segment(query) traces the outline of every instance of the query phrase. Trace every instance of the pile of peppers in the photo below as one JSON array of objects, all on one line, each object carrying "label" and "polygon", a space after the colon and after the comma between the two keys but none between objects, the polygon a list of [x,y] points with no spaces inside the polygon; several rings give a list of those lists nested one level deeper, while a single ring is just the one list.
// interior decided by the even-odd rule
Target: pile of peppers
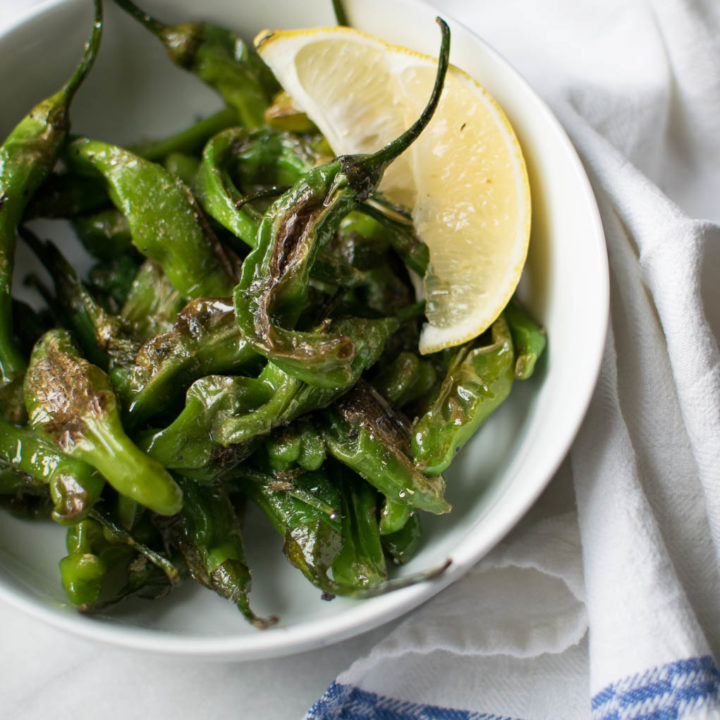
[{"label": "pile of peppers", "polygon": [[[114,0],[164,45],[171,61],[218,91],[226,108],[171,137],[124,147],[70,133],[71,102],[98,55],[103,25],[101,0],[94,0],[95,18],[83,58],[65,85],[30,111],[0,147],[0,501],[13,512],[53,520],[67,527],[67,553],[59,567],[67,598],[83,613],[103,609],[129,596],[158,598],[189,577],[231,601],[251,623],[262,629],[276,620],[256,615],[249,602],[251,575],[244,549],[242,520],[247,504],[254,504],[283,538],[286,557],[325,596],[367,597],[441,573],[442,567],[390,580],[387,567],[408,562],[421,544],[420,514],[450,512],[442,474],[460,449],[508,395],[515,379],[529,378],[545,345],[544,332],[515,298],[484,335],[461,346],[423,357],[416,352],[424,304],[416,302],[410,274],[423,275],[429,256],[406,211],[387,202],[377,188],[386,169],[422,132],[437,106],[448,65],[449,30],[443,22],[436,83],[424,112],[406,132],[374,154],[336,157],[309,118],[297,109],[254,50],[230,31],[201,21],[167,26],[127,0]],[[36,217],[68,220],[96,264],[83,278],[65,257],[65,247],[35,235],[27,223]],[[35,276],[24,278],[46,300],[43,307],[31,307],[11,295],[15,243],[24,242],[46,267],[51,283]]]}]

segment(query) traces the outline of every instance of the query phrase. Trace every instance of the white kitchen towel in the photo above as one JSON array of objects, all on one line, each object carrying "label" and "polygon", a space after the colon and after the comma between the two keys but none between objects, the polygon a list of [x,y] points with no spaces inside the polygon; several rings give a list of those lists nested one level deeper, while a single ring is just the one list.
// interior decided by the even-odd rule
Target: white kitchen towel
[{"label": "white kitchen towel", "polygon": [[557,514],[549,504],[544,518],[525,524],[465,578],[417,611],[345,672],[307,714],[314,720],[349,718],[481,720],[524,719],[662,720],[720,718],[720,419],[720,169],[720,4],[715,0],[607,0],[603,2],[500,0],[433,0],[438,10],[465,23],[511,60],[550,103],[578,149],[596,193],[604,225],[611,268],[611,323],[599,383],[583,426],[570,453],[569,466],[578,512]]}]

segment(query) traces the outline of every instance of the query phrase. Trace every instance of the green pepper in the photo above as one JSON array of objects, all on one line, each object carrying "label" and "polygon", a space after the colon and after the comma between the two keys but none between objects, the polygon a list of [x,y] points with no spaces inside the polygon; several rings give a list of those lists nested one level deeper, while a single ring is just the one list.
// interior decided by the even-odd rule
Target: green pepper
[{"label": "green pepper", "polygon": [[[250,131],[240,128],[230,128],[211,138],[203,152],[203,158],[195,183],[195,191],[204,210],[249,247],[255,247],[262,215],[257,212],[248,200],[268,188],[272,193],[279,187],[297,182],[312,166],[318,157],[304,141],[291,134],[266,129]],[[366,296],[360,300],[367,306],[388,312],[408,302],[410,297],[409,287],[399,281],[381,253],[372,267],[355,268],[355,260],[366,260],[369,253],[359,250],[360,258],[355,258],[359,237],[366,243],[377,243],[382,235],[386,235],[390,244],[390,233],[379,223],[360,213],[352,213],[340,223],[339,232],[327,248],[321,250],[311,271],[313,278],[346,286],[367,288]],[[236,179],[243,191],[236,186]]]},{"label": "green pepper", "polygon": [[170,561],[141,542],[101,513],[93,512],[93,516],[68,527],[66,541],[68,555],[60,560],[61,579],[68,598],[82,612],[89,612],[103,608],[133,594],[154,598],[165,594],[179,579],[179,572]]},{"label": "green pepper", "polygon": [[466,344],[456,351],[451,361],[448,371],[428,409],[415,423],[412,434],[412,450],[417,465],[427,473],[433,474],[441,472],[447,468],[457,453],[488,417],[507,397],[512,387],[515,363],[512,339],[506,320],[502,315],[491,327],[492,342],[488,345],[482,345],[482,339]]},{"label": "green pepper", "polygon": [[0,148],[0,385],[5,385],[21,377],[27,363],[18,349],[12,330],[12,313],[11,292],[13,257],[16,231],[29,200],[49,175],[57,160],[69,130],[69,110],[72,99],[93,65],[100,43],[102,31],[102,0],[95,0],[95,14],[93,28],[84,56],[68,81],[59,91],[36,106],[13,130]]},{"label": "green pepper", "polygon": [[342,0],[332,0],[332,4],[337,24],[337,25],[341,26],[345,26],[349,27],[350,25],[343,5]]},{"label": "green pepper", "polygon": [[47,308],[37,309],[31,307],[23,301],[13,299],[13,325],[21,350],[25,355],[29,355],[35,343],[52,325],[53,320],[52,315]]},{"label": "green pepper", "polygon": [[264,116],[265,122],[273,129],[284,131],[289,131],[295,133],[312,133],[317,132],[317,128],[305,112],[298,109],[295,105],[291,96],[286,91],[280,91],[272,98],[272,102],[270,106],[265,109]]},{"label": "green pepper", "polygon": [[[275,187],[295,183],[312,166],[313,154],[301,140],[289,134],[265,129],[250,131],[243,128],[229,128],[217,134],[206,144],[194,188],[202,206],[207,213],[250,247],[256,247],[259,224],[262,218],[247,202],[247,194],[257,189],[258,185]],[[234,176],[241,182],[243,193],[235,186]]]},{"label": "green pepper", "polygon": [[[222,447],[232,446],[233,452],[231,459],[233,464],[245,454],[241,446],[258,435],[269,432],[275,419],[282,411],[292,390],[288,387],[280,391],[280,381],[265,369],[259,378],[208,375],[192,384],[187,393],[185,407],[178,417],[166,428],[142,437],[141,444],[149,455],[166,467],[182,470],[196,470],[218,464],[218,456],[223,460],[228,456],[221,452]],[[278,368],[270,368],[281,374]]]},{"label": "green pepper", "polygon": [[0,466],[0,505],[13,515],[24,520],[46,520],[51,516],[52,504],[47,487],[23,474],[8,468]]},{"label": "green pepper", "polygon": [[269,433],[273,428],[287,424],[303,414],[328,405],[357,381],[365,369],[373,364],[382,351],[386,339],[397,327],[397,321],[393,317],[374,320],[357,319],[336,321],[339,328],[353,338],[358,348],[352,367],[353,374],[344,388],[321,388],[304,384],[272,363],[268,363],[257,378],[238,376],[205,376],[193,383],[187,393],[185,408],[170,426],[143,439],[143,444],[149,454],[168,468],[203,468],[216,457],[219,445],[225,447],[246,443],[258,435]]},{"label": "green pepper", "polygon": [[90,513],[90,518],[96,522],[102,527],[104,537],[108,542],[118,546],[126,546],[142,556],[155,566],[160,569],[171,584],[176,584],[181,579],[181,571],[168,557],[149,546],[148,542],[152,541],[159,542],[161,538],[154,524],[150,522],[147,513],[140,514],[140,521],[135,523],[131,532],[117,523],[107,514],[95,508]]},{"label": "green pepper", "polygon": [[182,296],[173,286],[159,265],[155,261],[148,260],[143,263],[133,281],[120,314],[120,318],[131,330],[132,337],[140,341],[146,341],[159,334],[169,332],[184,304]]},{"label": "green pepper", "polygon": [[60,570],[63,586],[70,601],[83,610],[87,610],[98,602],[107,571],[107,565],[99,555],[98,546],[106,545],[101,526],[93,520],[87,519],[79,522],[68,529],[66,540],[68,555],[60,560]]},{"label": "green pepper", "polygon": [[523,380],[532,376],[537,361],[542,354],[547,344],[547,338],[544,329],[540,327],[530,314],[514,296],[504,312],[512,337],[515,353],[515,378]]},{"label": "green pepper", "polygon": [[121,212],[114,208],[100,211],[91,215],[80,215],[72,219],[72,225],[83,245],[91,255],[101,260],[110,260],[115,259],[120,255],[134,252],[130,230],[127,220]]},{"label": "green pepper", "polygon": [[0,420],[0,460],[16,470],[48,486],[52,503],[52,517],[55,521],[63,524],[76,521],[87,514],[97,501],[104,486],[104,481],[94,468],[80,460],[69,457],[59,452],[54,445],[29,428],[16,426]]},{"label": "green pepper", "polygon": [[309,581],[329,595],[337,594],[337,588],[328,574],[333,561],[342,548],[342,502],[339,493],[323,471],[306,472],[291,482],[244,467],[241,471],[243,492],[264,512],[274,527],[284,539],[284,551],[291,563],[301,571]]},{"label": "green pepper", "polygon": [[[258,365],[257,355],[241,337],[236,324],[232,304],[224,299],[199,299],[190,302],[179,314],[170,330],[147,340],[138,350],[133,364],[126,369],[120,391],[127,408],[127,421],[136,426],[167,409],[187,388],[196,378],[215,373],[249,371]],[[119,379],[117,374],[112,378],[116,383]]]},{"label": "green pepper", "polygon": [[163,161],[169,156],[175,153],[179,153],[187,155],[198,155],[206,143],[211,137],[228,127],[234,126],[238,120],[237,112],[231,108],[224,108],[216,113],[195,123],[189,127],[167,138],[130,145],[128,149],[135,154],[152,161]]},{"label": "green pepper", "polygon": [[163,162],[164,166],[171,174],[179,179],[190,188],[194,184],[195,177],[200,165],[200,161],[194,156],[177,152],[173,152],[166,157]]},{"label": "green pepper", "polygon": [[88,286],[92,294],[105,309],[115,315],[119,314],[130,294],[131,289],[139,271],[138,263],[134,258],[127,255],[119,255],[117,258],[101,261],[92,266],[88,274]]},{"label": "green pepper", "polygon": [[250,609],[249,598],[251,575],[246,559],[239,523],[226,491],[221,484],[205,485],[200,486],[189,480],[180,480],[186,500],[179,516],[170,529],[169,535],[171,542],[177,546],[184,559],[191,576],[197,581],[235,604],[248,621],[256,627],[265,628],[277,622],[277,618],[262,619]]},{"label": "green pepper", "polygon": [[380,195],[376,193],[360,206],[362,211],[383,225],[389,234],[390,243],[395,251],[402,259],[408,268],[416,273],[419,277],[424,277],[429,263],[429,249],[426,244],[419,239],[414,230],[411,216],[405,208],[390,203]]},{"label": "green pepper", "polygon": [[186,301],[196,297],[222,297],[231,294],[234,283],[232,266],[214,237],[189,189],[161,166],[139,157],[122,148],[86,138],[75,139],[68,147],[67,154],[68,161],[75,169],[98,174],[105,180],[112,202],[127,218],[134,245],[141,254],[158,262],[172,284]]},{"label": "green pepper", "polygon": [[402,529],[406,525],[410,518],[414,513],[413,508],[401,500],[397,500],[390,497],[385,497],[380,514],[380,532],[382,536],[394,534]]},{"label": "green pepper", "polygon": [[122,428],[115,398],[106,375],[101,369],[80,357],[66,330],[51,330],[39,341],[33,352],[25,380],[25,397],[31,428],[46,434],[65,454],[94,466],[116,490],[160,514],[169,515],[177,513],[182,505],[182,493],[167,471],[140,451],[129,439]]},{"label": "green pepper", "polygon": [[451,507],[444,498],[444,482],[441,476],[427,477],[415,466],[409,456],[409,436],[403,421],[377,393],[366,383],[360,382],[351,391],[323,413],[323,431],[328,452],[339,461],[355,471],[387,497],[396,502],[437,514],[448,513]]},{"label": "green pepper", "polygon": [[374,488],[342,467],[333,466],[336,472],[337,484],[340,488],[343,504],[343,547],[332,563],[333,580],[341,587],[362,589],[379,585],[387,579],[387,571],[377,518],[378,495]]},{"label": "green pepper", "polygon": [[211,139],[204,148],[202,159],[194,184],[194,190],[205,212],[250,247],[255,247],[259,218],[250,205],[245,207],[243,196],[237,188],[224,165],[228,156],[235,152],[236,138],[237,134],[246,134],[243,129],[232,128],[220,133]]},{"label": "green pepper", "polygon": [[265,440],[265,448],[270,468],[275,472],[282,471],[290,471],[297,466],[303,470],[313,471],[320,469],[326,457],[325,445],[322,436],[314,425],[307,417],[302,417],[290,425],[278,428]]},{"label": "green pepper", "polygon": [[[338,595],[360,598],[371,597],[436,577],[449,566],[449,561],[440,566],[392,580],[382,580],[382,571],[378,572],[383,563],[378,554],[377,522],[373,518],[373,504],[377,499],[371,487],[372,499],[353,475],[349,477],[354,488],[342,489],[348,478],[348,471],[337,464],[325,469],[303,473],[291,479],[262,472],[247,466],[239,468],[240,488],[266,515],[274,527],[284,538],[284,552],[292,564],[300,570],[307,579],[322,591],[326,600]],[[372,583],[365,582],[361,575],[374,566]],[[337,572],[340,580],[332,576]]]},{"label": "green pepper", "polygon": [[382,524],[381,527],[381,540],[383,548],[394,564],[398,565],[402,565],[408,562],[417,552],[421,544],[422,534],[419,515],[413,512],[407,519],[400,529],[388,534],[382,534]]},{"label": "green pepper", "polygon": [[126,365],[132,362],[138,346],[128,335],[125,328],[120,320],[106,311],[97,303],[74,269],[53,244],[40,241],[28,228],[23,228],[20,233],[47,269],[54,281],[56,292],[55,314],[73,331],[91,361],[106,370],[119,365]]},{"label": "green pepper", "polygon": [[372,383],[381,395],[393,405],[400,408],[429,393],[436,383],[437,373],[432,363],[422,359],[415,353],[405,351],[396,356],[392,362],[376,375]]},{"label": "green pepper", "polygon": [[94,177],[89,177],[78,173],[64,172],[60,174],[51,174],[27,205],[25,215],[26,219],[43,218],[59,219],[74,218],[91,215],[108,209],[112,205],[104,184]]},{"label": "green pepper", "polygon": [[48,490],[46,485],[32,476],[18,470],[13,467],[0,461],[0,496],[46,495]]},{"label": "green pepper", "polygon": [[344,156],[326,164],[314,167],[269,209],[260,226],[257,246],[244,261],[240,280],[234,292],[237,319],[244,336],[255,349],[291,374],[308,383],[324,387],[338,386],[347,383],[355,348],[349,337],[319,332],[309,332],[294,329],[307,303],[310,272],[319,250],[329,243],[343,218],[365,200],[378,185],[387,166],[416,139],[430,120],[439,101],[448,62],[449,29],[439,20],[443,34],[437,77],[429,103],[418,120],[405,132],[378,152],[370,155]]},{"label": "green pepper", "polygon": [[247,45],[231,31],[209,23],[193,22],[173,26],[165,25],[142,10],[129,0],[114,0],[117,4],[143,25],[163,43],[171,60],[180,67],[191,72],[218,91],[228,105],[236,110],[242,123],[249,128],[260,127],[264,122],[263,113],[268,104],[270,94],[277,89],[277,83],[272,74],[252,48]]}]

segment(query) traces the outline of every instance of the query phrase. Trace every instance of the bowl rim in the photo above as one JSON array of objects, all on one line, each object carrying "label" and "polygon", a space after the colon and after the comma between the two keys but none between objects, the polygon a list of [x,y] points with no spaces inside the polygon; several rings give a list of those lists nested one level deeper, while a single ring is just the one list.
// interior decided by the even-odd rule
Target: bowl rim
[{"label": "bowl rim", "polygon": [[[22,594],[6,583],[0,573],[0,599],[28,614],[59,629],[84,637],[124,648],[173,655],[248,660],[288,655],[332,644],[381,626],[414,609],[460,578],[512,529],[544,491],[567,454],[587,412],[599,375],[609,320],[610,281],[607,251],[601,217],[591,185],[579,156],[563,127],[547,104],[510,62],[470,28],[443,12],[452,30],[460,29],[510,74],[524,94],[533,99],[547,129],[562,146],[587,206],[587,218],[594,232],[583,240],[594,252],[602,266],[598,270],[597,324],[594,346],[584,348],[584,389],[575,397],[574,410],[552,455],[518,502],[496,524],[497,528],[487,541],[470,549],[467,542],[461,544],[459,552],[451,552],[452,565],[437,578],[353,606],[352,611],[258,633],[226,637],[177,636],[166,630],[125,625],[120,622],[98,623],[89,618],[42,601],[29,594]],[[0,32],[0,40],[63,5],[78,4],[84,0],[42,0],[12,20]],[[420,0],[394,0],[399,3],[427,11],[435,9]]]}]

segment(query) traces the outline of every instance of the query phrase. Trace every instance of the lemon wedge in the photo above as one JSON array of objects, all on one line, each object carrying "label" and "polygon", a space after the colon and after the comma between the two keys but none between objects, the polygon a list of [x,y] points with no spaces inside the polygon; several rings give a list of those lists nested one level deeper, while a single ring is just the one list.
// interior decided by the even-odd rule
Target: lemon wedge
[{"label": "lemon wedge", "polygon": [[[528,251],[531,207],[527,171],[518,140],[506,116],[487,91],[462,70],[450,66],[440,104],[430,124],[411,147],[390,166],[380,187],[387,197],[410,208],[417,233],[430,249],[430,265],[423,280],[427,321],[422,330],[419,349],[423,355],[460,344],[483,333],[501,313],[518,284]],[[395,138],[419,116],[430,95],[438,62],[433,59],[349,28],[337,27],[292,31],[262,32],[255,40],[259,52],[293,100],[315,122],[337,154],[374,152]]]}]

